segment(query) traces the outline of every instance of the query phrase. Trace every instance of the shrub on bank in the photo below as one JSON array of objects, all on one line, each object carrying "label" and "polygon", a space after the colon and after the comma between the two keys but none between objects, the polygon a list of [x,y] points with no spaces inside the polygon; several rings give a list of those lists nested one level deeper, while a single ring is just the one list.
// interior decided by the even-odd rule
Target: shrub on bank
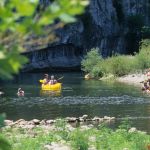
[{"label": "shrub on bank", "polygon": [[89,52],[88,53],[84,60],[83,60],[81,64],[82,66],[82,70],[88,73],[93,77],[97,77],[95,78],[106,76],[110,74],[114,75],[115,76],[121,76],[136,72],[137,71],[146,69],[150,67],[150,39],[146,39],[141,42],[141,46],[139,52],[139,53],[134,56],[126,55],[117,55],[103,59],[100,55],[99,57],[98,49],[93,49]]},{"label": "shrub on bank", "polygon": [[47,125],[47,127],[41,126],[34,126],[36,127],[30,129],[26,128],[19,128],[21,127],[15,128],[7,128],[2,131],[3,136],[7,136],[7,137],[10,142],[12,146],[12,149],[17,150],[29,150],[37,149],[35,150],[47,149],[44,147],[49,147],[49,149],[57,148],[55,147],[67,146],[69,150],[70,149],[75,150],[85,150],[92,149],[92,148],[96,150],[109,150],[107,149],[116,150],[122,150],[126,148],[126,149],[131,150],[145,150],[150,143],[150,135],[147,134],[137,130],[132,130],[125,125],[120,126],[118,129],[113,130],[103,125],[98,126],[97,128],[92,126],[79,126],[78,128],[74,128],[72,127],[63,120],[59,120],[55,125]]},{"label": "shrub on bank", "polygon": [[91,48],[91,51],[87,53],[87,54],[81,63],[82,69],[83,71],[88,72],[86,73],[92,72],[91,76],[92,74],[95,75],[92,70],[93,70],[93,66],[94,68],[97,64],[98,63],[102,61],[103,60],[101,56],[99,55],[98,50],[97,48],[93,48],[92,50]]},{"label": "shrub on bank", "polygon": [[140,69],[143,70],[150,67],[150,39],[144,39],[146,40],[142,40],[141,45],[139,52],[140,53],[136,55],[137,61],[138,59],[138,64]]}]

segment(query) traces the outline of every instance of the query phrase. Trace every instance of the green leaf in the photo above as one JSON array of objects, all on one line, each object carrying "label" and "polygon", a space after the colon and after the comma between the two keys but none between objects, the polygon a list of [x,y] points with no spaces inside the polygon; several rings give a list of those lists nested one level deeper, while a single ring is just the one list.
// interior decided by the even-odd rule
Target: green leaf
[{"label": "green leaf", "polygon": [[6,117],[6,115],[5,114],[1,114],[0,117],[0,128],[4,126],[4,120]]},{"label": "green leaf", "polygon": [[6,57],[3,51],[0,51],[0,59],[2,59],[6,58]]},{"label": "green leaf", "polygon": [[51,17],[45,16],[43,17],[41,17],[38,23],[40,24],[38,25],[45,25],[52,24],[54,22],[49,18]]},{"label": "green leaf", "polygon": [[0,138],[0,149],[3,150],[11,150],[11,146],[8,142],[8,141],[1,137]]},{"label": "green leaf", "polygon": [[56,12],[60,11],[60,6],[56,3],[55,2],[50,5],[50,9],[52,13],[56,13]]},{"label": "green leaf", "polygon": [[16,7],[18,12],[21,14],[19,15],[26,16],[30,16],[34,13],[35,9],[35,6],[33,4],[26,1],[22,1],[21,3],[20,1],[20,6],[18,3]]},{"label": "green leaf", "polygon": [[60,20],[66,23],[75,22],[77,20],[75,18],[70,15],[63,13],[65,14],[61,14],[59,18],[62,19]]}]

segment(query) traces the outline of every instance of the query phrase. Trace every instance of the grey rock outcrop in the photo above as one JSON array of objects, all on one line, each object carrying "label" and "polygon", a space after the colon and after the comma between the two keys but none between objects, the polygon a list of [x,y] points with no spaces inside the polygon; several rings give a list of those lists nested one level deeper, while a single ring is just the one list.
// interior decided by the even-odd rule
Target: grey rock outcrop
[{"label": "grey rock outcrop", "polygon": [[67,25],[62,29],[57,30],[55,34],[59,37],[59,41],[54,44],[50,44],[47,48],[37,51],[27,52],[25,55],[30,59],[30,63],[25,66],[24,70],[28,71],[33,70],[44,69],[48,68],[49,69],[60,69],[64,70],[69,69],[79,69],[81,61],[84,55],[91,48],[95,47],[99,47],[101,51],[100,53],[105,57],[110,56],[114,53],[118,53],[125,54],[132,53],[138,49],[138,42],[140,39],[140,34],[137,28],[141,25],[142,26],[150,24],[150,12],[149,14],[150,6],[150,0],[90,0],[90,4],[86,10],[85,14],[79,17],[78,22],[73,24]]}]

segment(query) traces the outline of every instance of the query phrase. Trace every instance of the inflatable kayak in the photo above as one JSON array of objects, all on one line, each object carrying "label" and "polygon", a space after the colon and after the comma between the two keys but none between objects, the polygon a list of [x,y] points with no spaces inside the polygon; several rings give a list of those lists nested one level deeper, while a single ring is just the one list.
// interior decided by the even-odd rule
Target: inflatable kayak
[{"label": "inflatable kayak", "polygon": [[41,86],[42,90],[47,91],[61,91],[61,83],[57,83],[53,85],[47,84],[43,84],[43,81],[44,80],[40,80],[40,84],[41,82],[42,84]]},{"label": "inflatable kayak", "polygon": [[61,91],[61,83],[57,83],[53,85],[47,84],[46,85],[42,84],[42,87],[41,85],[42,89],[43,90],[56,91]]}]

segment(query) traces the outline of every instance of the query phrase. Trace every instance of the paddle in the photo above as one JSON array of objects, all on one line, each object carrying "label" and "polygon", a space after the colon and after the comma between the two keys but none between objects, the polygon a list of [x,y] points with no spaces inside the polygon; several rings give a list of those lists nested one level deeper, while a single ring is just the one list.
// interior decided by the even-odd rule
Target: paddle
[{"label": "paddle", "polygon": [[61,77],[56,80],[60,80],[64,78],[64,76]]}]

